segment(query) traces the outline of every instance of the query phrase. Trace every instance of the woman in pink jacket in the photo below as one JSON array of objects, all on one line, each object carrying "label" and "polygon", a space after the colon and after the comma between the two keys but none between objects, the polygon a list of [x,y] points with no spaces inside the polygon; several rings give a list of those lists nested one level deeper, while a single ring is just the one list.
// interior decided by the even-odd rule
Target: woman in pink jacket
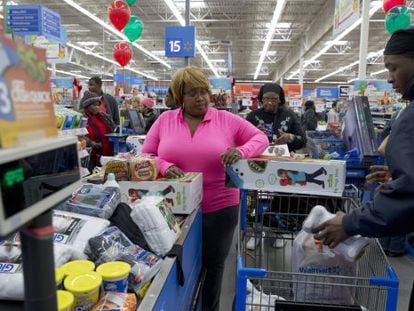
[{"label": "woman in pink jacket", "polygon": [[206,271],[206,277],[203,290],[203,310],[219,310],[219,303],[224,264],[230,248],[234,232],[238,219],[239,189],[225,188],[225,166],[231,165],[242,158],[248,158],[260,155],[268,145],[268,140],[265,134],[239,116],[209,107],[211,94],[208,78],[199,68],[191,66],[177,71],[172,80],[171,87],[175,99],[181,108],[163,113],[154,124],[148,134],[142,152],[155,154],[161,174],[170,178],[177,178],[183,176],[184,172],[199,172],[203,174],[203,199],[202,203],[203,221],[203,267]]}]

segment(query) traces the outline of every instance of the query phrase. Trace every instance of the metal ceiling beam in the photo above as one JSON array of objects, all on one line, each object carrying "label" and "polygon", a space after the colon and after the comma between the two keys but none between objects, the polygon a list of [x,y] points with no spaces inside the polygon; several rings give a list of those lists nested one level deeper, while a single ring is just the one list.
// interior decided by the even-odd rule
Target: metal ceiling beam
[{"label": "metal ceiling beam", "polygon": [[332,27],[333,23],[333,19],[335,7],[335,1],[327,1],[325,5],[321,10],[318,16],[314,17],[314,22],[303,32],[303,36],[299,38],[298,43],[295,47],[291,48],[284,58],[279,62],[273,76],[273,81],[277,81],[294,66],[298,63],[301,57],[305,55],[306,52],[311,50],[326,34]]}]

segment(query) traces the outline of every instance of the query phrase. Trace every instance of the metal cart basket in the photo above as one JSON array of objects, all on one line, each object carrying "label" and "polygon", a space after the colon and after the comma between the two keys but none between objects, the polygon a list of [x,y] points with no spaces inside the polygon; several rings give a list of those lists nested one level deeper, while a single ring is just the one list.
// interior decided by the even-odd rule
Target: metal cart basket
[{"label": "metal cart basket", "polygon": [[[293,242],[303,222],[313,207],[317,205],[325,206],[331,212],[342,211],[346,213],[359,206],[359,192],[352,186],[346,188],[343,197],[329,197],[306,195],[241,190],[240,226],[238,242],[236,305],[236,311],[305,310],[347,310],[394,311],[397,307],[398,287],[399,281],[377,240],[366,248],[362,257],[357,261],[355,269],[356,273],[351,276],[340,276],[329,270],[324,274],[307,271],[311,273],[291,273],[291,259]],[[314,301],[308,298],[315,293],[319,296],[332,297],[339,292],[349,298],[349,303],[334,303],[330,301]]]}]

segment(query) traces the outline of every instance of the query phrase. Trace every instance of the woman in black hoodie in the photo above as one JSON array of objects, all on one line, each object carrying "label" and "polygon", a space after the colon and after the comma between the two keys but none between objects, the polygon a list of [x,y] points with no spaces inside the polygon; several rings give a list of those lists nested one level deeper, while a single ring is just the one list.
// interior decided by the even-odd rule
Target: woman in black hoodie
[{"label": "woman in black hoodie", "polygon": [[269,139],[270,143],[280,144],[287,144],[291,152],[305,147],[306,143],[305,136],[300,123],[294,112],[289,109],[286,105],[285,95],[283,90],[277,83],[270,83],[262,86],[259,92],[258,99],[263,107],[251,112],[246,119],[251,123],[266,133]]}]

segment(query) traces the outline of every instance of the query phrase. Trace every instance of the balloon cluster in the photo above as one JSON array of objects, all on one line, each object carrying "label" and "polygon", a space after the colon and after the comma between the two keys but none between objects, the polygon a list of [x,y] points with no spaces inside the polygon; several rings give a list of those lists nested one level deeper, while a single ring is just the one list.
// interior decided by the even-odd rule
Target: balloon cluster
[{"label": "balloon cluster", "polygon": [[[138,0],[114,0],[112,4],[108,7],[108,16],[110,20],[114,27],[120,31],[122,31],[131,43],[137,40],[141,37],[143,30],[144,26],[142,21],[138,17],[131,15],[131,11],[130,6],[134,5]],[[124,68],[129,63],[133,56],[132,50],[127,42],[120,42],[114,46],[113,52],[113,56],[116,61]]]},{"label": "balloon cluster", "polygon": [[387,31],[391,34],[398,30],[405,29],[411,24],[411,15],[409,10],[407,7],[407,0],[383,0],[383,9],[386,14],[385,21],[385,27]]}]

